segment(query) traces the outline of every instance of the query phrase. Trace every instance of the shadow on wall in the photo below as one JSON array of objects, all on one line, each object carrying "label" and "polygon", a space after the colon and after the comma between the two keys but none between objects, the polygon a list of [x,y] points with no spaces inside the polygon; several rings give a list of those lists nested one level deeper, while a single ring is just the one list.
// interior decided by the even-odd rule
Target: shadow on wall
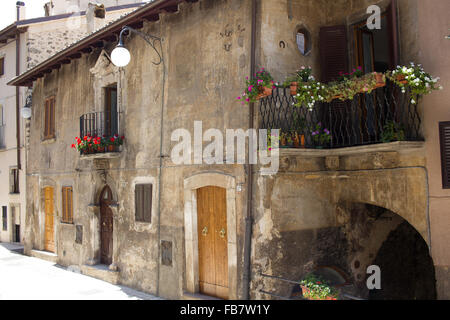
[{"label": "shadow on wall", "polygon": [[434,264],[429,252],[428,246],[420,235],[410,224],[405,221],[398,226],[395,230],[390,233],[387,239],[382,245],[377,255],[372,264],[380,266],[381,272],[381,290],[371,290],[369,294],[369,299],[374,300],[432,300],[436,299],[436,286]]}]

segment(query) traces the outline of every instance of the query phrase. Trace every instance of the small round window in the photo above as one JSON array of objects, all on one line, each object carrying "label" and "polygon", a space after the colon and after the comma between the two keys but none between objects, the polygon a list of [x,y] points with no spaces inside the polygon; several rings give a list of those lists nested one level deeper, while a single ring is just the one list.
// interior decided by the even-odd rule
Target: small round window
[{"label": "small round window", "polygon": [[311,39],[309,31],[305,28],[301,27],[297,28],[296,35],[296,40],[297,46],[301,54],[305,56],[309,55],[311,51]]}]

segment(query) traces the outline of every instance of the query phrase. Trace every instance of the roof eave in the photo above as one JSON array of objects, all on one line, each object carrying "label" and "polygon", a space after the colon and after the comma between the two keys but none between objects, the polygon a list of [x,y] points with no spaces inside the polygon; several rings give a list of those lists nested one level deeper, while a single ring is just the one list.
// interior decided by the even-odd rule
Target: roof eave
[{"label": "roof eave", "polygon": [[68,64],[73,59],[79,58],[81,53],[91,47],[103,41],[110,42],[113,36],[118,35],[123,27],[127,25],[130,26],[140,28],[142,27],[142,20],[155,21],[159,19],[159,13],[163,11],[174,10],[173,7],[184,1],[189,2],[195,2],[199,0],[156,0],[143,6],[119,20],[113,22],[101,29],[84,38],[58,53],[31,69],[9,81],[6,85],[17,86],[23,86],[30,87],[34,81],[55,69],[62,64]]}]

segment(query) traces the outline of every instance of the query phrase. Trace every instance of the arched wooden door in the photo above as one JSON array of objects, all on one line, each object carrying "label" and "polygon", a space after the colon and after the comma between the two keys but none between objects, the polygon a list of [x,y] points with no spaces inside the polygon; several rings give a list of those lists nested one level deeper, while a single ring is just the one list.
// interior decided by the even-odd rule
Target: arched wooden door
[{"label": "arched wooden door", "polygon": [[54,189],[51,187],[44,187],[44,201],[45,223],[44,246],[44,250],[51,252],[55,252],[55,245],[54,222]]},{"label": "arched wooden door", "polygon": [[100,237],[101,241],[100,260],[102,264],[110,265],[112,263],[113,241],[113,214],[111,209],[109,206],[113,201],[112,193],[109,186],[105,186],[101,193],[100,198],[100,211],[101,215],[100,220]]},{"label": "arched wooden door", "polygon": [[224,299],[228,299],[229,294],[228,273],[228,252],[226,202],[226,189],[212,186],[197,189],[197,213],[198,235],[199,285],[200,292],[208,295],[218,297]]}]

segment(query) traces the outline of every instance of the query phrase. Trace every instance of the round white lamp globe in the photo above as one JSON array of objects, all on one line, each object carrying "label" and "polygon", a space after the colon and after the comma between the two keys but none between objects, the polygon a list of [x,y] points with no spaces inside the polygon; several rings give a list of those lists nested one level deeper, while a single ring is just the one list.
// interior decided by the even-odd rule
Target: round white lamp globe
[{"label": "round white lamp globe", "polygon": [[131,59],[130,53],[125,47],[121,46],[117,46],[112,52],[111,54],[111,58],[114,65],[118,67],[124,67],[128,65]]},{"label": "round white lamp globe", "polygon": [[28,119],[31,118],[32,112],[31,113],[31,108],[25,107],[21,109],[21,114],[24,119]]}]

